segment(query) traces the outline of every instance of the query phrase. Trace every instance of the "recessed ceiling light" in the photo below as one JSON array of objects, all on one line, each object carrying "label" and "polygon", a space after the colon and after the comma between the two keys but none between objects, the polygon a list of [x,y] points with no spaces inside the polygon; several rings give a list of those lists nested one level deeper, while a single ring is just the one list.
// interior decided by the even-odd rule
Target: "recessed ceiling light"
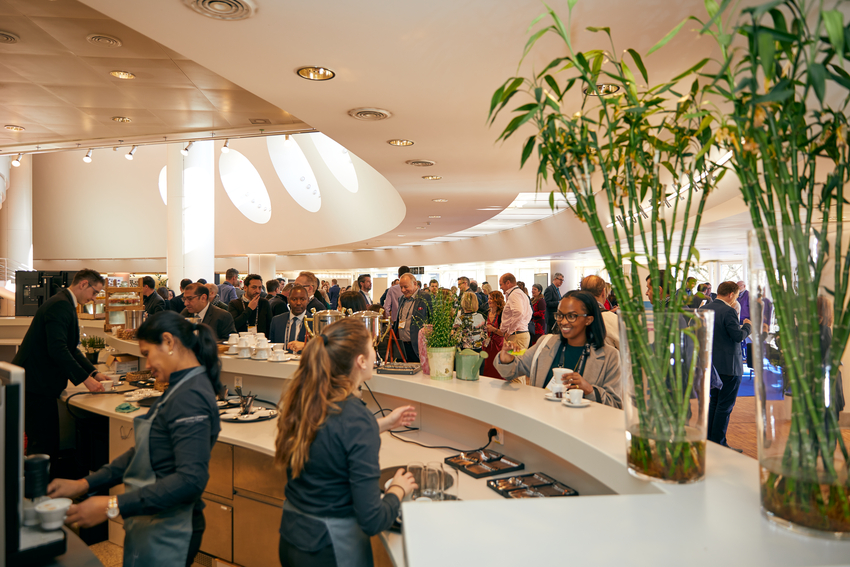
[{"label": "recessed ceiling light", "polygon": [[318,66],[307,66],[297,69],[297,74],[301,77],[309,80],[318,81],[325,81],[334,78],[335,74],[332,70]]},{"label": "recessed ceiling light", "polygon": [[620,86],[613,84],[597,84],[596,86],[597,92],[594,92],[589,89],[589,87],[585,87],[583,91],[585,95],[594,96],[608,96],[616,93],[620,91]]},{"label": "recessed ceiling light", "polygon": [[115,116],[111,118],[113,119],[111,120],[122,123],[128,123],[132,120],[128,117],[119,116]]},{"label": "recessed ceiling light", "polygon": [[388,144],[401,147],[406,146],[411,146],[415,144],[412,140],[400,139],[392,139],[387,141]]},{"label": "recessed ceiling light", "polygon": [[448,202],[448,199],[434,199],[431,201],[439,203],[443,203]]},{"label": "recessed ceiling light", "polygon": [[117,78],[127,80],[134,79],[135,75],[128,71],[116,70],[112,70],[109,74]]},{"label": "recessed ceiling light", "polygon": [[428,217],[432,219],[439,219],[442,217],[439,215],[432,215]]},{"label": "recessed ceiling light", "polygon": [[16,125],[5,125],[5,129],[17,132],[24,131],[25,129],[24,127]]},{"label": "recessed ceiling light", "polygon": [[440,176],[430,175],[428,176],[422,176],[422,179],[427,180],[439,180],[443,178]]},{"label": "recessed ceiling light", "polygon": [[428,167],[436,165],[436,162],[432,160],[417,159],[415,160],[409,160],[405,161],[406,164],[417,167]]}]

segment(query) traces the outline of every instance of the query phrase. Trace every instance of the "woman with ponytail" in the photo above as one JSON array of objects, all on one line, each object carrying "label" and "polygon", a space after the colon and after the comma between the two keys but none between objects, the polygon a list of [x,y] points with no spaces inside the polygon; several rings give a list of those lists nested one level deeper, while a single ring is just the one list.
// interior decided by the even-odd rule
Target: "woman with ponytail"
[{"label": "woman with ponytail", "polygon": [[376,358],[371,336],[363,325],[354,319],[344,319],[325,328],[319,336],[309,341],[303,351],[299,367],[281,401],[276,444],[276,462],[286,468],[288,482],[282,519],[279,554],[282,567],[356,567],[373,565],[370,537],[390,528],[399,513],[400,501],[416,487],[411,474],[399,468],[382,500],[379,486],[380,468],[379,463],[380,433],[401,426],[410,425],[417,416],[412,406],[399,407],[389,415],[376,420],[360,399],[360,386],[371,377]]},{"label": "woman with ponytail", "polygon": [[69,508],[66,523],[88,528],[120,515],[123,519],[125,534],[123,563],[125,567],[154,567],[191,565],[199,549],[205,526],[201,496],[208,481],[210,453],[221,430],[215,396],[219,388],[220,364],[214,333],[209,326],[191,323],[173,311],[163,311],[150,316],[139,328],[137,334],[141,353],[157,380],[169,383],[167,391],[157,399],[147,413],[134,418],[135,447],[82,480],[55,479],[48,487],[49,497],[77,497],[124,483],[126,492],[117,496],[93,496]]}]

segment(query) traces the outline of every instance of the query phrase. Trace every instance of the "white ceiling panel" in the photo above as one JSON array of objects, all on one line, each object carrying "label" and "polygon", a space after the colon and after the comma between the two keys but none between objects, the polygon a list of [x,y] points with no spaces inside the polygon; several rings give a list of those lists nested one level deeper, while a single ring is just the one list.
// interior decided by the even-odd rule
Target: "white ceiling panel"
[{"label": "white ceiling panel", "polygon": [[102,19],[109,19],[105,15],[85,5],[78,2],[68,1],[44,0],[4,0],[3,3],[16,10],[21,14],[32,17],[71,18]]},{"label": "white ceiling panel", "polygon": [[87,114],[76,108],[67,106],[66,107],[11,106],[7,107],[11,112],[16,113],[26,122],[37,121],[44,125],[71,125],[84,123],[91,118]]},{"label": "white ceiling panel", "polygon": [[0,105],[14,104],[24,104],[36,106],[66,106],[67,102],[49,92],[43,88],[34,84],[28,83],[0,83]]},{"label": "white ceiling panel", "polygon": [[121,92],[117,87],[111,86],[102,87],[88,86],[54,85],[45,85],[45,89],[62,98],[73,106],[84,109],[88,114],[90,109],[110,108],[115,109],[142,109],[145,105],[134,98]]},{"label": "white ceiling panel", "polygon": [[124,94],[134,99],[142,106],[151,110],[215,111],[213,104],[206,98],[202,92],[194,88],[173,88],[134,86],[127,85],[118,89]]},{"label": "white ceiling panel", "polygon": [[3,56],[2,61],[4,65],[27,80],[37,84],[66,85],[85,85],[106,86],[110,84],[107,73],[99,73],[72,54],[57,55],[25,54],[9,54]]},{"label": "white ceiling panel", "polygon": [[175,59],[174,61],[191,81],[196,86],[201,89],[232,90],[240,90],[242,88],[217,74],[194,62],[185,59]]},{"label": "white ceiling panel", "polygon": [[1,54],[52,54],[67,53],[68,49],[48,33],[43,30],[28,18],[21,16],[4,16],[0,22],[1,30],[16,34],[21,40],[13,44],[3,44]]},{"label": "white ceiling panel", "polygon": [[[151,59],[169,59],[168,55],[158,43],[135,31],[113,20],[58,18],[32,18],[33,23],[49,34],[69,50],[81,57],[115,57]],[[95,33],[113,36],[121,40],[122,44],[121,48],[112,48],[89,43],[86,38],[91,34]]]},{"label": "white ceiling panel", "polygon": [[186,128],[199,129],[215,129],[228,128],[232,126],[221,113],[213,111],[168,110],[152,110],[153,114],[160,118],[167,125],[175,127],[178,126]]},{"label": "white ceiling panel", "polygon": [[[134,87],[140,85],[153,85],[177,87],[191,87],[195,86],[175,62],[169,59],[151,59],[116,57],[81,57],[80,59],[107,79],[113,85]],[[135,75],[134,79],[129,80],[112,77],[109,73],[114,70],[128,71]]]}]

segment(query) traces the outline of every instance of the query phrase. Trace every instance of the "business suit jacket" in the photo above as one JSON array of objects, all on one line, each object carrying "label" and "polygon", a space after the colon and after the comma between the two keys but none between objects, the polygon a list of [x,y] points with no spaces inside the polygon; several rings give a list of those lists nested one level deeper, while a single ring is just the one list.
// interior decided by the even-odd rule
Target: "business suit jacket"
[{"label": "business suit jacket", "polygon": [[183,295],[182,293],[176,296],[170,300],[171,310],[178,312],[176,313],[180,313],[185,309],[185,305],[183,299]]},{"label": "business suit jacket", "polygon": [[306,309],[307,317],[312,317],[312,309],[316,309],[317,312],[321,311],[328,310],[327,305],[316,297],[314,296],[308,304]]},{"label": "business suit jacket", "polygon": [[[219,341],[228,339],[231,333],[237,333],[233,318],[229,312],[210,304],[202,322],[202,323],[212,328]],[[185,308],[179,315],[187,318],[195,315],[190,313]]]},{"label": "business suit jacket", "polygon": [[[287,326],[289,323],[291,312],[287,312],[272,318],[270,329],[269,340],[273,343],[286,343],[290,341],[286,335]],[[303,321],[298,333],[296,340],[301,342],[305,342],[307,321]],[[305,312],[305,320],[307,314]]]},{"label": "business suit jacket", "polygon": [[288,312],[289,310],[285,297],[279,294],[268,301],[272,310],[272,317],[276,316],[280,314]]},{"label": "business suit jacket", "polygon": [[751,331],[750,324],[739,325],[737,311],[721,300],[717,299],[710,303],[703,306],[702,310],[710,310],[715,312],[712,361],[714,367],[720,375],[733,376],[743,376],[743,366],[741,350],[741,342],[749,336]]},{"label": "business suit jacket", "polygon": [[[431,300],[430,294],[420,295],[417,293],[412,298],[408,299],[403,296],[399,299],[398,312],[401,313],[404,305],[408,302],[412,301],[414,302],[411,320],[410,335],[410,339],[411,345],[414,351],[420,359],[427,353],[419,353],[419,334],[421,330],[430,320]],[[393,324],[393,329],[396,337],[399,337],[398,318]]]},{"label": "business suit jacket", "polygon": [[145,310],[149,316],[161,311],[167,310],[165,303],[165,301],[159,294],[154,291],[154,292],[144,299],[144,304]]},{"label": "business suit jacket", "polygon": [[62,289],[39,308],[12,363],[25,369],[25,390],[27,398],[34,396],[56,399],[66,387],[69,379],[75,386],[81,384],[96,369],[78,348],[80,342],[79,323],[70,290]]},{"label": "business suit jacket", "polygon": [[[248,308],[246,302],[240,298],[231,301],[228,307],[228,311],[233,318],[237,332],[247,332],[248,321],[252,319],[255,311]],[[257,314],[256,319],[257,332],[262,332],[267,338],[269,335],[269,328],[272,317],[272,312],[268,300],[260,298],[256,310]]]},{"label": "business suit jacket", "polygon": [[328,294],[332,309],[338,309],[338,302],[340,293],[340,289],[338,285],[334,285],[329,288]]},{"label": "business suit jacket", "polygon": [[546,333],[550,332],[555,323],[554,314],[557,311],[561,296],[559,288],[553,284],[550,284],[544,291],[544,298],[546,305]]},{"label": "business suit jacket", "polygon": [[[593,394],[583,396],[592,401],[622,409],[622,391],[619,367],[619,352],[609,345],[605,344],[602,349],[591,348],[591,352],[586,362],[582,376],[593,388]],[[501,376],[507,379],[512,379],[522,376],[529,376],[533,386],[542,388],[546,378],[551,368],[560,343],[560,334],[547,335],[526,351],[521,357],[517,357],[509,364],[502,364],[498,353],[495,358],[494,365]],[[537,349],[542,349],[533,365],[534,356]]]}]

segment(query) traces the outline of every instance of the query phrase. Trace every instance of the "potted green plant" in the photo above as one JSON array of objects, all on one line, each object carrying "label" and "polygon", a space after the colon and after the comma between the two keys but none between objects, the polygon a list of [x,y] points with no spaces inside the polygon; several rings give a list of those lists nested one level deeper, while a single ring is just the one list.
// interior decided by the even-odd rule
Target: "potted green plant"
[{"label": "potted green plant", "polygon": [[[706,62],[702,60],[669,81],[651,87],[642,56],[632,49],[616,49],[608,28],[590,28],[610,47],[585,51],[576,50],[571,40],[573,0],[569,1],[570,18],[566,23],[551,9],[532,24],[532,28],[545,16],[549,24],[533,32],[524,49],[523,60],[542,37],[554,35],[563,43],[563,55],[552,60],[540,72],[528,77],[511,77],[493,93],[490,108],[491,123],[518,94],[523,99],[499,137],[500,141],[526,131],[520,162],[522,167],[536,152],[538,191],[551,186],[550,203],[554,207],[554,190],[562,194],[575,217],[586,223],[618,294],[621,321],[620,358],[626,426],[627,465],[630,472],[640,478],[670,482],[692,482],[703,478],[705,470],[706,413],[711,355],[712,315],[685,311],[686,295],[677,291],[677,282],[684,282],[700,258],[694,246],[706,200],[722,174],[710,159],[717,119],[713,109],[703,106],[705,89],[694,76]],[[645,309],[643,298],[646,275],[654,292],[651,310]],[[671,33],[652,48],[650,54],[670,41]]]},{"label": "potted green plant", "polygon": [[457,312],[457,300],[450,292],[440,290],[431,300],[429,320],[431,331],[426,337],[427,355],[431,378],[437,380],[451,380],[453,373],[455,352],[459,339],[458,334],[454,327],[454,322]]},{"label": "potted green plant", "polygon": [[92,364],[97,364],[100,351],[104,349],[106,345],[104,338],[92,336],[92,337],[85,336],[81,339],[81,343],[84,349],[86,356]]},{"label": "potted green plant", "polygon": [[721,49],[719,69],[713,76],[713,89],[731,108],[717,139],[732,154],[731,167],[738,177],[754,228],[750,235],[748,268],[751,318],[762,334],[753,343],[756,390],[762,513],[780,525],[800,532],[850,540],[850,456],[837,419],[843,401],[841,360],[850,335],[850,251],[843,228],[850,168],[847,138],[850,77],[843,67],[850,52],[850,31],[839,9],[824,9],[824,3],[804,0],[773,1],[736,11],[710,0],[703,32],[714,36]]}]

